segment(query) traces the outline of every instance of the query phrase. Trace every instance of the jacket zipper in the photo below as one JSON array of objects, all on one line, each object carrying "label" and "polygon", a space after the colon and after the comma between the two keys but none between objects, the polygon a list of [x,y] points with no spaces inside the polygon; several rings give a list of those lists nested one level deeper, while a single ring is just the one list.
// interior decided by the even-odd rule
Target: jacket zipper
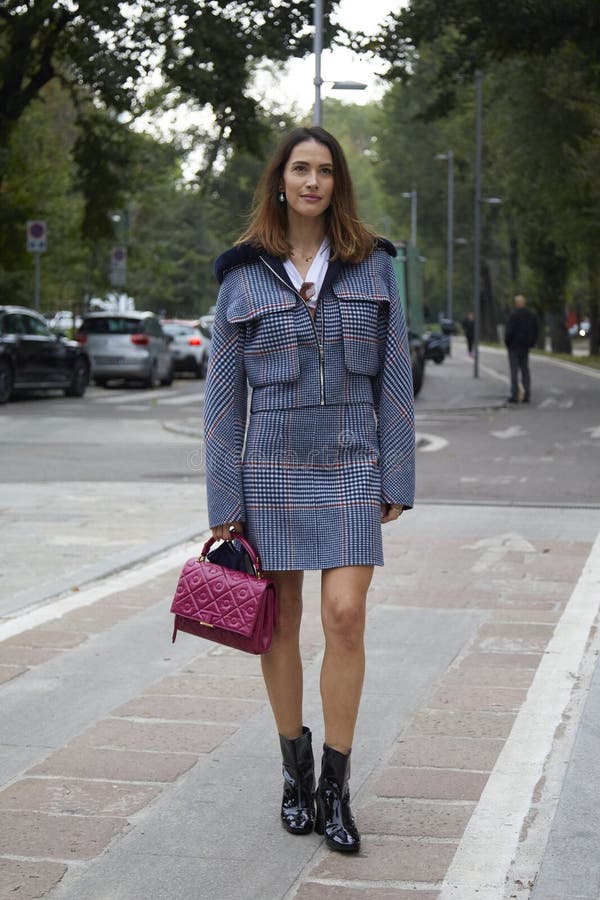
[{"label": "jacket zipper", "polygon": [[318,349],[319,359],[320,399],[320,405],[325,406],[324,366],[324,315],[322,315],[322,339],[320,340],[314,319],[307,307],[305,302],[299,293],[284,280],[269,264],[262,256],[261,260],[277,279],[287,288],[293,290],[296,295],[300,298],[310,320]]}]

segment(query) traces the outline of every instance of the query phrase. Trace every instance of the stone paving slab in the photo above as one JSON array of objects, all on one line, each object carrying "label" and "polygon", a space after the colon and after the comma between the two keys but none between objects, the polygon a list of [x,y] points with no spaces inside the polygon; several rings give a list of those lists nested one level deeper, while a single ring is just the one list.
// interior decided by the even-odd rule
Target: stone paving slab
[{"label": "stone paving slab", "polygon": [[487,782],[488,774],[476,772],[420,766],[416,767],[398,766],[387,766],[376,780],[374,790],[378,796],[399,798],[453,800],[478,800]]},{"label": "stone paving slab", "polygon": [[181,722],[185,721],[236,724],[253,715],[261,705],[260,701],[237,699],[226,699],[222,697],[205,697],[200,693],[197,697],[183,696],[156,696],[145,694],[128,702],[114,711],[113,715],[117,717],[160,719]]},{"label": "stone paving slab", "polygon": [[56,816],[36,811],[13,811],[9,815],[3,816],[0,825],[0,854],[63,860],[76,859],[91,859],[98,856],[116,834],[127,825],[127,820],[119,817],[61,815],[59,828]]},{"label": "stone paving slab", "polygon": [[451,708],[455,710],[488,710],[493,711],[518,710],[526,696],[527,691],[523,689],[506,688],[498,686],[490,687],[483,687],[471,685],[464,685],[459,693],[454,686],[443,685],[429,697],[428,707],[432,709],[440,709]]},{"label": "stone paving slab", "polygon": [[67,869],[67,865],[46,861],[37,861],[33,862],[22,860],[0,859],[0,899],[5,900],[36,900],[45,896],[62,878]]},{"label": "stone paving slab", "polygon": [[[385,838],[370,836],[361,854],[352,855],[336,853],[329,853],[321,862],[317,863],[311,873],[311,877],[335,879],[382,882],[424,883],[433,887],[443,878],[456,850],[456,844],[397,838]],[[398,883],[398,887],[409,886]]]},{"label": "stone paving slab", "polygon": [[472,739],[461,737],[439,736],[418,737],[407,735],[399,738],[389,760],[389,766],[417,766],[462,769],[474,771],[491,771],[504,744],[501,740]]},{"label": "stone paving slab", "polygon": [[425,707],[413,718],[407,730],[407,734],[464,736],[470,738],[499,738],[506,739],[510,733],[515,717],[514,713],[501,713],[457,710],[451,709],[429,709]]},{"label": "stone paving slab", "polygon": [[547,645],[552,635],[554,628],[550,625],[534,625],[523,623],[495,623],[482,624],[479,630],[479,635],[473,646],[477,650],[489,651],[494,650],[502,652],[520,651],[527,652],[538,650],[543,651]]},{"label": "stone paving slab", "polygon": [[210,724],[131,721],[114,718],[110,718],[102,721],[83,732],[81,736],[73,741],[71,745],[79,747],[101,747],[111,749],[126,749],[159,753],[192,753],[197,754],[211,752],[224,738],[233,733],[233,728],[229,726]]},{"label": "stone paving slab", "polygon": [[31,768],[28,773],[32,775],[72,777],[99,779],[106,779],[111,781],[168,783],[174,781],[193,766],[198,760],[198,754],[180,753],[154,753],[135,750],[109,749],[75,746],[72,744],[51,754],[41,763]]},{"label": "stone paving slab", "polygon": [[465,659],[445,677],[444,682],[446,689],[453,688],[458,690],[467,685],[482,687],[520,688],[525,689],[529,687],[533,679],[535,670],[531,668],[522,668],[515,665],[511,666],[494,665],[484,666],[467,663]]},{"label": "stone paving slab", "polygon": [[143,695],[155,698],[162,696],[195,698],[201,696],[205,698],[231,698],[263,701],[267,698],[262,675],[250,676],[215,675],[205,674],[197,669],[190,669],[186,667],[185,673],[167,677],[160,682],[145,691]]},{"label": "stone paving slab", "polygon": [[33,778],[29,777],[16,782],[0,792],[0,810],[9,811],[35,811],[51,814],[64,814],[86,816],[95,815],[127,817],[148,804],[159,792],[161,788],[155,784],[128,784],[121,781],[117,782],[63,778]]},{"label": "stone paving slab", "polygon": [[383,835],[387,834],[408,837],[429,838],[459,840],[475,806],[475,802],[461,800],[460,803],[419,801],[405,798],[395,799],[376,797],[360,807],[360,824],[365,833]]}]

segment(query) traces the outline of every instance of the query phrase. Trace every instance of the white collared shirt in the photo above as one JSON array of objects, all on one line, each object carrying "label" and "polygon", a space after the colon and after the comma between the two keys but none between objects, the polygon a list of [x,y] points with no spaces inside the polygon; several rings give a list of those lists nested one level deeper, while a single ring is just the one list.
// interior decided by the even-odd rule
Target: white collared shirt
[{"label": "white collared shirt", "polygon": [[297,269],[292,259],[289,258],[284,261],[284,266],[294,288],[299,292],[304,284],[311,283],[314,285],[314,295],[310,300],[306,301],[308,306],[313,309],[316,308],[318,297],[323,284],[329,263],[330,244],[329,239],[325,237],[313,259],[305,278],[303,279]]}]

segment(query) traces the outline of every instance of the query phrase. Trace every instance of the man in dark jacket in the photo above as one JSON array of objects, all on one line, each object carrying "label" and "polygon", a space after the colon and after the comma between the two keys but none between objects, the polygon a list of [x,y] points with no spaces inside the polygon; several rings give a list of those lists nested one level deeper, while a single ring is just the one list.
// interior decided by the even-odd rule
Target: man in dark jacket
[{"label": "man in dark jacket", "polygon": [[517,294],[514,299],[515,307],[508,318],[505,335],[505,341],[508,351],[511,381],[511,393],[508,399],[508,403],[518,403],[518,375],[520,370],[524,394],[522,402],[530,402],[530,394],[529,350],[536,344],[538,333],[538,325],[536,315],[526,307],[525,297],[521,294]]}]

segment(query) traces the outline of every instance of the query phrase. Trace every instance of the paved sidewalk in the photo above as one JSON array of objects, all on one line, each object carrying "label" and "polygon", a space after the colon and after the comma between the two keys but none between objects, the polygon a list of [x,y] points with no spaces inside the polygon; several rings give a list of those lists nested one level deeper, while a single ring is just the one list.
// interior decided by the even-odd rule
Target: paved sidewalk
[{"label": "paved sidewalk", "polygon": [[[597,900],[600,870],[595,851],[600,833],[594,803],[598,790],[596,723],[600,697],[597,616],[600,593],[599,549],[600,511],[486,506],[422,505],[385,529],[386,568],[377,570],[369,597],[366,683],[353,754],[353,808],[363,835],[363,848],[356,858],[328,853],[317,834],[293,839],[278,824],[281,778],[278,746],[257,660],[182,635],[171,646],[169,604],[183,559],[192,549],[177,544],[207,529],[201,485],[182,485],[177,497],[197,512],[193,522],[183,523],[163,505],[163,484],[128,509],[128,530],[138,538],[115,559],[111,541],[123,486],[103,483],[105,517],[94,503],[80,506],[75,517],[61,518],[58,488],[11,494],[12,513],[1,521],[23,589],[39,576],[15,508],[35,521],[43,504],[42,542],[53,536],[43,561],[56,569],[27,619],[7,581],[0,639],[0,898],[75,900],[445,900]],[[500,379],[473,379],[470,363],[455,351],[441,367],[430,365],[416,415],[502,405],[506,391]],[[318,681],[322,645],[317,574],[307,574],[302,638],[307,712],[318,756],[322,735]],[[78,534],[105,536],[104,545],[90,541],[90,570],[75,572],[70,541]],[[56,596],[63,577],[69,593]]]}]

